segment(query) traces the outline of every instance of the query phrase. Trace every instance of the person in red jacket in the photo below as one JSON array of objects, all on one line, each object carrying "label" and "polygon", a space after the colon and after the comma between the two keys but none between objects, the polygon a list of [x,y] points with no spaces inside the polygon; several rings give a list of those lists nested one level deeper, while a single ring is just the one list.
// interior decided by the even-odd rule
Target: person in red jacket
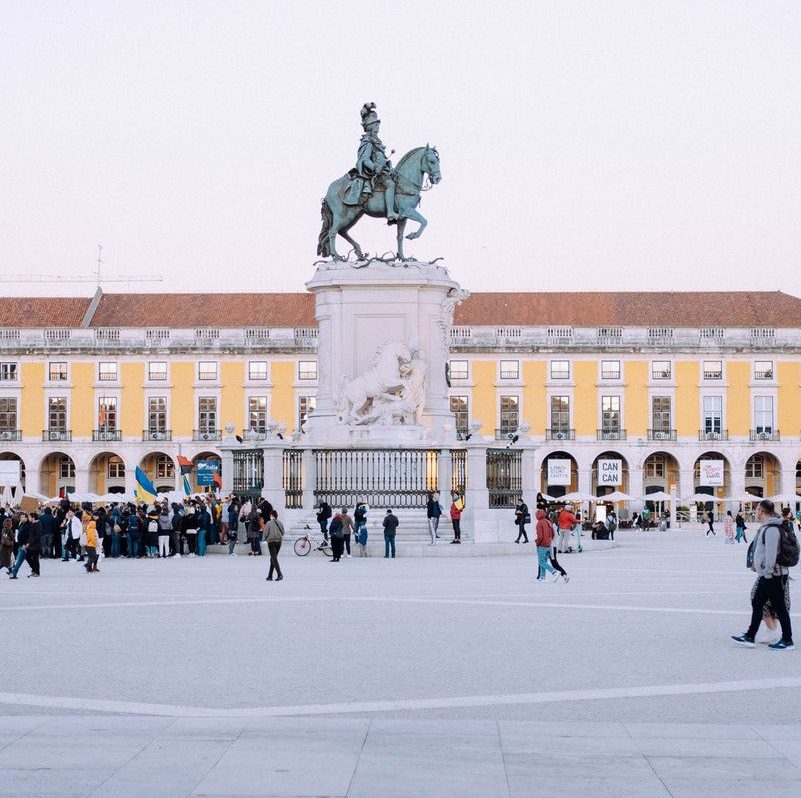
[{"label": "person in red jacket", "polygon": [[552,566],[549,561],[549,556],[551,544],[554,536],[553,526],[543,510],[539,509],[536,512],[536,543],[539,569],[537,581],[545,581],[547,571],[552,574],[554,581],[558,581],[560,575]]},{"label": "person in red jacket", "polygon": [[457,494],[453,494],[452,503],[450,509],[450,516],[452,523],[454,534],[454,539],[450,542],[453,544],[460,544],[460,521],[462,513],[463,501]]},{"label": "person in red jacket", "polygon": [[577,522],[576,518],[570,507],[566,505],[560,511],[557,518],[557,522],[559,529],[559,534],[558,551],[563,554],[569,543],[571,534]]}]

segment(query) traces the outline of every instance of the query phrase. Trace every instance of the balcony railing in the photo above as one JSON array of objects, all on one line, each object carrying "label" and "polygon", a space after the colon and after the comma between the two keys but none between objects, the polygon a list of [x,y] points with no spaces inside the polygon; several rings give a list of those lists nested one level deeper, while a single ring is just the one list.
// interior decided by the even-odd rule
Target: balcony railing
[{"label": "balcony railing", "polygon": [[72,430],[60,430],[50,429],[48,430],[43,430],[42,435],[42,440],[45,442],[70,442],[72,439]]},{"label": "balcony railing", "polygon": [[575,429],[553,428],[547,428],[545,431],[545,436],[546,440],[562,441],[565,440],[575,440]]},{"label": "balcony railing", "polygon": [[517,429],[509,429],[506,428],[502,429],[495,429],[495,440],[502,441],[509,440],[517,433]]},{"label": "balcony railing", "polygon": [[22,437],[21,430],[9,429],[5,430],[0,430],[0,441],[6,442],[17,441],[21,441]]},{"label": "balcony railing", "polygon": [[618,429],[597,429],[597,440],[602,441],[617,441],[626,439],[626,431]]},{"label": "balcony railing", "polygon": [[698,435],[698,441],[728,441],[729,439],[728,430],[699,430]]},{"label": "balcony railing", "polygon": [[92,442],[105,442],[122,441],[122,435],[121,430],[111,429],[95,429],[92,433]]},{"label": "balcony railing", "polygon": [[648,429],[648,441],[677,441],[677,434],[675,429]]},{"label": "balcony railing", "polygon": [[172,435],[171,430],[161,430],[153,429],[151,430],[143,430],[142,435],[142,440],[145,442],[151,442],[172,441]]},{"label": "balcony railing", "polygon": [[193,430],[193,441],[203,442],[208,441],[219,441],[222,439],[221,430],[209,429],[203,430]]},{"label": "balcony railing", "polygon": [[749,438],[751,442],[764,441],[780,441],[780,434],[779,430],[755,430],[750,430]]}]

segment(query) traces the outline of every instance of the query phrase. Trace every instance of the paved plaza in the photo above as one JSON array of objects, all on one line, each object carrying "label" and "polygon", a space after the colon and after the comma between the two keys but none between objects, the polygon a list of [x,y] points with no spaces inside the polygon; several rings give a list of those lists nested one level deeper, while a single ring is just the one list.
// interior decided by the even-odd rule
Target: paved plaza
[{"label": "paved plaza", "polygon": [[[0,706],[0,794],[80,796],[477,796],[792,796],[801,795],[801,684],[799,652],[739,649],[728,638],[746,628],[752,574],[744,569],[745,546],[728,546],[695,532],[618,532],[620,547],[560,557],[572,580],[567,584],[536,584],[534,549],[529,557],[352,558],[337,565],[315,555],[300,559],[285,545],[283,583],[265,582],[266,558],[212,556],[160,561],[103,561],[101,574],[87,575],[76,563],[43,562],[41,580],[0,581],[5,638]],[[801,591],[792,583],[794,608],[801,606]]]}]

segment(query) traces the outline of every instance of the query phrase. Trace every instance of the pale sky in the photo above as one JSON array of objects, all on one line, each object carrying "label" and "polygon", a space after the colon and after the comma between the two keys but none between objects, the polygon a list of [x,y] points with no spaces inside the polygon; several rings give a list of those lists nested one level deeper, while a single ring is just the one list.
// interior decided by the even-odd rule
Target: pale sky
[{"label": "pale sky", "polygon": [[[0,273],[90,275],[101,242],[107,273],[163,276],[163,282],[134,284],[134,289],[157,291],[235,290],[298,291],[311,276],[320,224],[319,207],[328,184],[355,164],[363,102],[377,102],[383,142],[398,154],[429,142],[440,150],[443,181],[423,196],[421,211],[430,221],[425,234],[406,249],[423,260],[442,256],[454,277],[471,290],[779,289],[801,295],[801,3],[796,2],[430,2],[113,2],[0,2]],[[364,219],[351,232],[366,250],[382,253],[394,247],[394,231],[378,220]],[[92,293],[92,284],[2,284],[0,293]],[[106,283],[106,291],[128,291],[128,284]]]}]

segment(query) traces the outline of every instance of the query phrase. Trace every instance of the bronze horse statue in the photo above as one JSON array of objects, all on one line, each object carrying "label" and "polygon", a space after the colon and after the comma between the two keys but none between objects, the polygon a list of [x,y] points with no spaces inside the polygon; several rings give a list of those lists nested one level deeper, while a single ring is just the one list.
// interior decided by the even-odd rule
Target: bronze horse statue
[{"label": "bronze horse statue", "polygon": [[[336,250],[335,240],[338,233],[351,245],[360,261],[365,257],[359,245],[349,234],[350,229],[364,214],[376,218],[387,218],[387,212],[384,191],[380,190],[364,195],[360,205],[345,205],[344,195],[352,177],[347,174],[331,183],[321,205],[322,229],[319,237],[317,252],[320,256],[343,260]],[[397,257],[404,260],[403,241],[407,218],[420,222],[419,228],[406,236],[410,240],[419,238],[428,222],[417,210],[426,175],[434,185],[441,181],[439,156],[436,148],[427,145],[412,150],[402,157],[392,175],[387,178],[395,181],[396,186],[395,201],[400,219],[389,224],[397,224]]]}]

